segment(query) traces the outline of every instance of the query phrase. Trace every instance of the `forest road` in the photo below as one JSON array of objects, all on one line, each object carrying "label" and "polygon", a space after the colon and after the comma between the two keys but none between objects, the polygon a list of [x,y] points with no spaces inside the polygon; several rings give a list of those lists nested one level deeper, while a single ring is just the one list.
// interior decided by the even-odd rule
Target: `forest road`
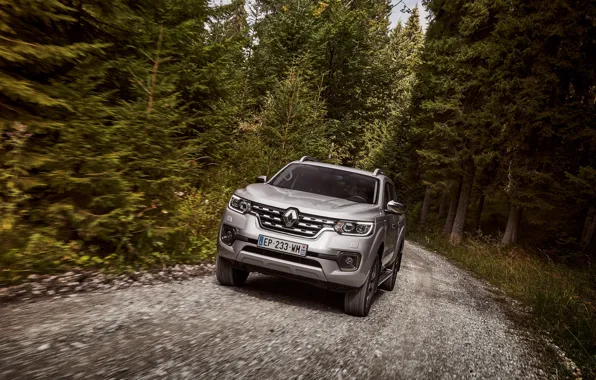
[{"label": "forest road", "polygon": [[531,336],[510,319],[503,303],[484,284],[438,255],[407,242],[396,289],[392,292],[380,291],[368,318],[358,318],[345,315],[342,310],[343,295],[263,275],[251,275],[245,287],[234,288],[219,286],[213,276],[201,277],[183,282],[133,288],[105,293],[90,293],[29,303],[13,303],[0,307],[0,379],[258,379],[377,379],[546,378],[551,371],[539,357]]}]

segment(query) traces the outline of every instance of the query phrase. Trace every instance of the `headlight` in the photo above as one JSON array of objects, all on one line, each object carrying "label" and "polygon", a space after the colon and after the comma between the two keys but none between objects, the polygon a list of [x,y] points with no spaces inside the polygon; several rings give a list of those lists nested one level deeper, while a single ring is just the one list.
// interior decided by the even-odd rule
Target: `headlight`
[{"label": "headlight", "polygon": [[233,210],[240,213],[244,214],[248,213],[251,209],[251,202],[245,199],[239,197],[235,195],[232,195],[232,196],[229,203],[229,207]]},{"label": "headlight", "polygon": [[346,221],[340,220],[334,225],[334,229],[337,233],[345,235],[360,236],[365,236],[371,233],[374,223],[372,222],[364,222]]}]

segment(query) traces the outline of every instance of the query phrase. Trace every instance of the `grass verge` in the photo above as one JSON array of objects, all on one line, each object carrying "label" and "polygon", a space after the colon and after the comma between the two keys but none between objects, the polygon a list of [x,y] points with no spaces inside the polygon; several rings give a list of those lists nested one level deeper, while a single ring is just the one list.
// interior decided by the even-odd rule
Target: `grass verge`
[{"label": "grass verge", "polygon": [[439,234],[417,232],[409,234],[408,238],[436,251],[458,263],[502,290],[509,296],[520,301],[532,309],[533,325],[548,332],[556,344],[565,350],[581,369],[583,378],[596,379],[596,291],[590,282],[594,274],[589,268],[572,268],[529,253],[519,248],[508,248],[470,238],[461,246],[453,246]]}]

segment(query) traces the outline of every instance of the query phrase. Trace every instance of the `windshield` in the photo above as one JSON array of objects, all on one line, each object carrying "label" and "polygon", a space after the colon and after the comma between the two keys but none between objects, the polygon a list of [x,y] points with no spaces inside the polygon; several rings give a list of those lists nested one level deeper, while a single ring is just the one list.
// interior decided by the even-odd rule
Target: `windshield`
[{"label": "windshield", "polygon": [[270,184],[277,187],[308,192],[331,197],[344,199],[359,203],[375,204],[376,200],[376,196],[378,180],[372,177],[339,169],[311,165],[295,164],[291,164],[277,174]]}]

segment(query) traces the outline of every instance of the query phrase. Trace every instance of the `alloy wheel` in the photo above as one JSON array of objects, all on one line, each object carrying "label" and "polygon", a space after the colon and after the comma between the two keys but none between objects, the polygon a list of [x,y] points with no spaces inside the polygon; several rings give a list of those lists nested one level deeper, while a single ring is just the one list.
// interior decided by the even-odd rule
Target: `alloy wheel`
[{"label": "alloy wheel", "polygon": [[378,266],[376,265],[371,269],[371,273],[369,281],[367,285],[366,303],[367,307],[371,304],[374,294],[375,286],[377,278]]}]

